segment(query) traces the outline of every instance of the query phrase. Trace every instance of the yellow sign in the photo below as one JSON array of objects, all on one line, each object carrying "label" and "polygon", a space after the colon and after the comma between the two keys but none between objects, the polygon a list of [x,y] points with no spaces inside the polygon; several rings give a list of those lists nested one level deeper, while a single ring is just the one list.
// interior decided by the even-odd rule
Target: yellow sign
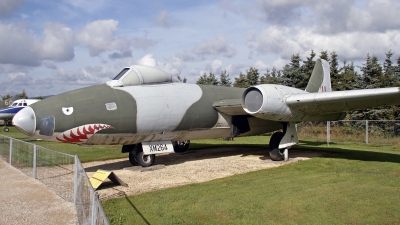
[{"label": "yellow sign", "polygon": [[123,182],[111,171],[103,170],[100,169],[96,171],[90,179],[89,179],[92,186],[95,190],[108,178],[109,179],[115,184],[118,184],[124,186],[129,186]]}]

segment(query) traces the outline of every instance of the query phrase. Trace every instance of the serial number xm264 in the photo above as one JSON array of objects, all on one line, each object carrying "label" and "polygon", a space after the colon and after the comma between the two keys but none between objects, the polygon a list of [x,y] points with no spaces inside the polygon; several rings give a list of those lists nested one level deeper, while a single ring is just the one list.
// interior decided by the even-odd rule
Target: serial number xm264
[{"label": "serial number xm264", "polygon": [[135,165],[148,166],[154,164],[155,154],[179,152],[185,151],[189,145],[189,140],[225,137],[247,136],[276,131],[272,136],[269,145],[269,154],[272,160],[284,160],[283,151],[298,143],[295,124],[302,121],[330,121],[344,119],[346,111],[364,109],[373,107],[400,104],[399,87],[331,92],[329,64],[324,60],[318,59],[305,90],[280,85],[264,84],[253,86],[246,89],[241,88],[201,85],[182,83],[169,74],[156,68],[137,65],[125,68],[112,80],[105,84],[76,90],[54,96],[28,106],[17,113],[13,119],[13,123],[21,132],[44,140],[73,143],[112,145],[122,145],[122,152],[129,152],[130,162]]}]

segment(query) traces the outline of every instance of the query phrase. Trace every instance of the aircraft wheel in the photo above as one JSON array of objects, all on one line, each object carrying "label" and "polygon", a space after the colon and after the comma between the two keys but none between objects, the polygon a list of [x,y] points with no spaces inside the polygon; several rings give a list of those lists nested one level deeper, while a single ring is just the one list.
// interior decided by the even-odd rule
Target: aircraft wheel
[{"label": "aircraft wheel", "polygon": [[136,150],[133,150],[129,152],[129,159],[130,163],[134,166],[139,166],[139,164],[136,159]]},{"label": "aircraft wheel", "polygon": [[136,160],[139,164],[140,165],[143,167],[147,167],[151,166],[154,162],[155,160],[155,156],[154,154],[148,155],[144,155],[143,151],[141,151],[136,154]]},{"label": "aircraft wheel", "polygon": [[279,148],[279,144],[283,137],[283,133],[281,132],[275,132],[271,137],[269,144],[269,152],[270,158],[274,161],[283,161],[284,159],[284,155]]},{"label": "aircraft wheel", "polygon": [[190,140],[187,140],[183,141],[173,141],[172,144],[173,142],[174,151],[177,153],[181,153],[187,151],[187,148],[188,150],[190,144]]},{"label": "aircraft wheel", "polygon": [[2,129],[6,132],[9,132],[9,128],[5,127]]}]

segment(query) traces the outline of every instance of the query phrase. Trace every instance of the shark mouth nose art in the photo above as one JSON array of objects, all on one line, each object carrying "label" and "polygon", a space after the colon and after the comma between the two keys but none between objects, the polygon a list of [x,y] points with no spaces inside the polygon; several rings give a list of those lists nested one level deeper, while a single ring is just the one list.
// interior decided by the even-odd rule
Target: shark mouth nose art
[{"label": "shark mouth nose art", "polygon": [[65,131],[57,136],[56,139],[61,142],[74,143],[82,143],[89,139],[92,135],[102,130],[107,129],[113,129],[115,128],[110,125],[104,124],[88,124],[73,128],[69,130]]}]

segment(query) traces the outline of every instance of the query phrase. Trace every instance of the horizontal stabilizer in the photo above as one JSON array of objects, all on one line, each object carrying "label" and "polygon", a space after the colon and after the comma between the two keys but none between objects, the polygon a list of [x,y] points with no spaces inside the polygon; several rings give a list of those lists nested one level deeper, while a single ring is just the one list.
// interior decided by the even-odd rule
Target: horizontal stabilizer
[{"label": "horizontal stabilizer", "polygon": [[382,106],[395,105],[400,105],[400,87],[394,87],[390,88],[369,89],[357,90],[341,91],[298,94],[287,97],[286,102],[290,109],[313,115],[333,113],[343,112],[370,108]]}]

